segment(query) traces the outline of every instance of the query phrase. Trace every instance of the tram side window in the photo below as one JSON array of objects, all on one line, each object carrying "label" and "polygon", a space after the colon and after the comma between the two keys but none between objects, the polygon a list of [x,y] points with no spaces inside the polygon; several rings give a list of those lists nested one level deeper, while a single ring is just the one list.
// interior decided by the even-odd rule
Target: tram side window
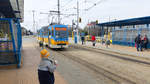
[{"label": "tram side window", "polygon": [[52,30],[52,36],[54,36],[54,30]]},{"label": "tram side window", "polygon": [[51,38],[51,31],[48,32],[48,37]]},{"label": "tram side window", "polygon": [[51,32],[49,30],[49,35],[51,35]]},{"label": "tram side window", "polygon": [[44,36],[48,36],[48,31],[45,27],[43,34],[44,32]]}]

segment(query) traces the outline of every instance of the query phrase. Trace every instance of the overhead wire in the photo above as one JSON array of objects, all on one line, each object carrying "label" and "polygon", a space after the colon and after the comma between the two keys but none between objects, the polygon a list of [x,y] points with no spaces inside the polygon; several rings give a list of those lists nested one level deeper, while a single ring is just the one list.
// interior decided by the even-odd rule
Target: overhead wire
[{"label": "overhead wire", "polygon": [[94,7],[100,4],[105,1],[107,0],[102,0],[98,1],[97,3],[95,3],[90,7],[86,9],[84,10],[87,11],[88,11]]},{"label": "overhead wire", "polygon": [[63,8],[73,1],[74,0],[70,0],[64,5],[60,7]]}]

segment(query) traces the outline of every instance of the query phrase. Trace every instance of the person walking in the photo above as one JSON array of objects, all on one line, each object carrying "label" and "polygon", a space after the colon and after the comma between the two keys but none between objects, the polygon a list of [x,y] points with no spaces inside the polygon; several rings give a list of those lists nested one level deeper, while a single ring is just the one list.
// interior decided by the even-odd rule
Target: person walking
[{"label": "person walking", "polygon": [[96,42],[96,39],[94,35],[92,37],[93,46],[95,46]]},{"label": "person walking", "polygon": [[84,40],[85,40],[84,36],[81,36],[82,46],[84,44]]},{"label": "person walking", "polygon": [[43,47],[43,42],[41,40],[39,43],[39,47]]},{"label": "person walking", "polygon": [[107,49],[110,44],[110,40],[107,39],[105,44],[106,46]]},{"label": "person walking", "polygon": [[54,84],[55,80],[54,74],[54,70],[56,69],[57,62],[52,60],[53,59],[49,59],[50,54],[46,49],[42,49],[44,50],[41,50],[40,54],[41,52],[41,59],[38,69],[38,73],[39,83],[42,84]]},{"label": "person walking", "polygon": [[139,51],[139,47],[141,52],[142,50],[142,44],[141,35],[140,34],[135,38],[135,42],[136,46],[138,52]]},{"label": "person walking", "polygon": [[148,41],[147,35],[145,35],[143,41],[144,39],[143,46],[147,51],[147,47]]},{"label": "person walking", "polygon": [[144,44],[144,37],[143,36],[139,37],[141,38],[141,47],[143,50]]}]

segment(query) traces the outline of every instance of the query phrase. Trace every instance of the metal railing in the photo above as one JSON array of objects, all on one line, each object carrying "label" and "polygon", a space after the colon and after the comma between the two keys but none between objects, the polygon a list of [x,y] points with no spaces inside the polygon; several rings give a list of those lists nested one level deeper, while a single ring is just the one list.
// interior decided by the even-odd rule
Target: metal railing
[{"label": "metal railing", "polygon": [[[128,46],[135,46],[135,39],[138,34],[139,34],[144,37],[144,35],[148,35],[147,36],[149,40],[150,43],[150,28],[137,28],[139,29],[133,28],[123,28],[125,29],[121,29],[113,30],[112,35],[112,43],[115,44],[123,45]],[[149,49],[150,48],[150,44],[148,44]]]}]

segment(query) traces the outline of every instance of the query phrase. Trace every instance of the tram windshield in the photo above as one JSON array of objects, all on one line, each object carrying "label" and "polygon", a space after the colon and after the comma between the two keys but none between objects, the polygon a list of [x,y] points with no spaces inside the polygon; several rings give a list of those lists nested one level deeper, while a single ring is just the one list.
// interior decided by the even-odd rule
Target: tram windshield
[{"label": "tram windshield", "polygon": [[67,31],[56,31],[56,38],[67,38]]},{"label": "tram windshield", "polygon": [[65,28],[56,28],[56,32],[55,35],[56,33],[56,38],[67,38],[67,29]]}]

